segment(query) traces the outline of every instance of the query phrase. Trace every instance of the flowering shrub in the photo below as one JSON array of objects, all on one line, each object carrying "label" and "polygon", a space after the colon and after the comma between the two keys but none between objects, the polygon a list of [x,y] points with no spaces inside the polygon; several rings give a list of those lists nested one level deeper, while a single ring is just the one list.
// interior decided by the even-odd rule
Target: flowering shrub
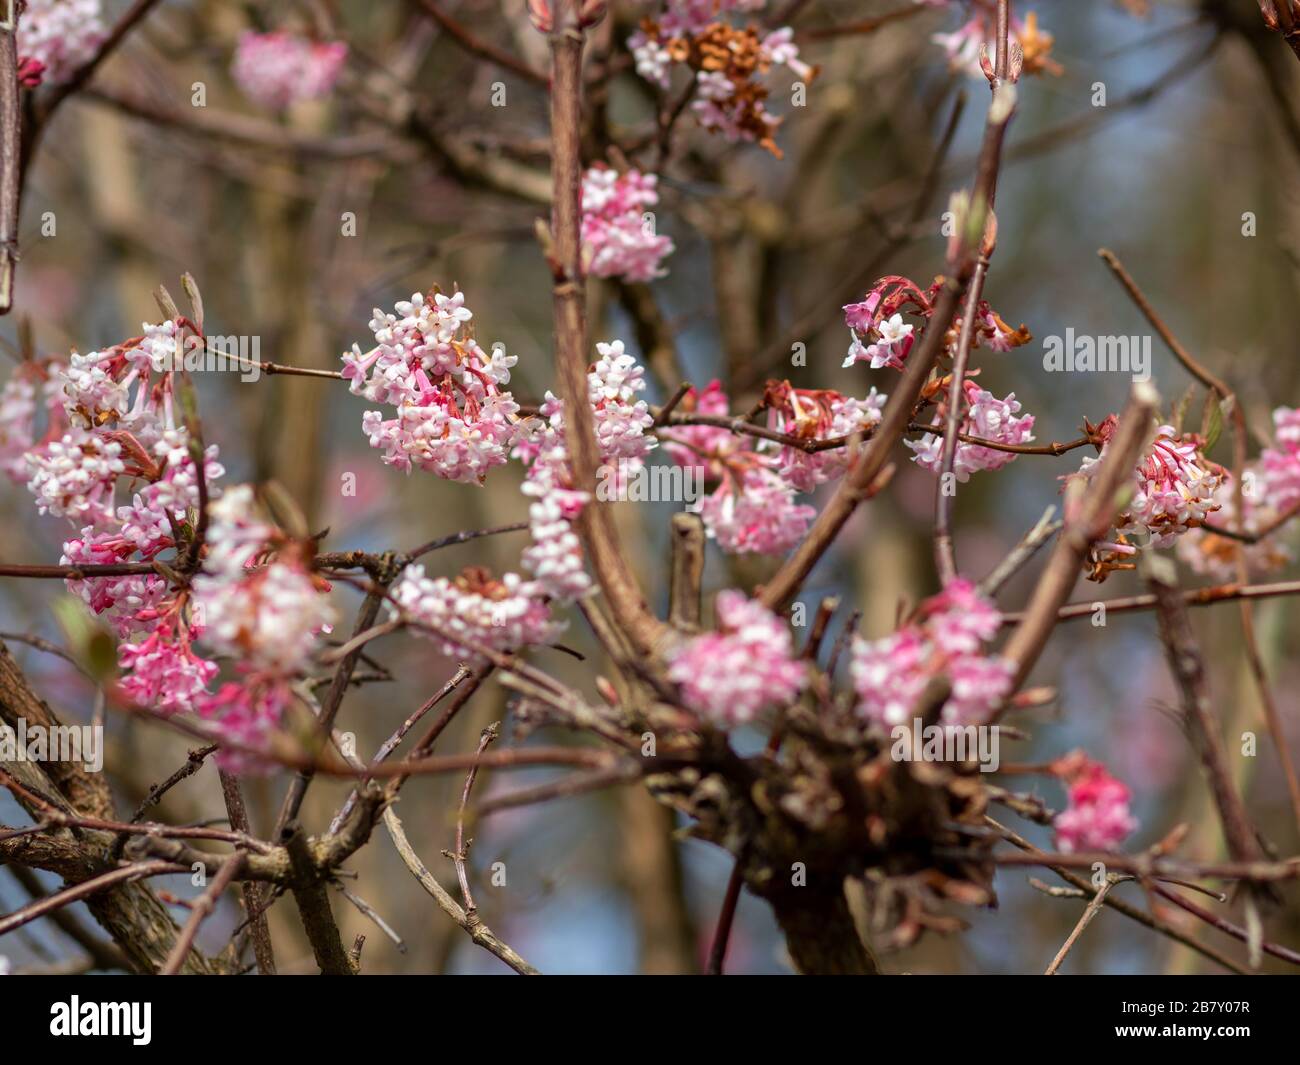
[{"label": "flowering shrub", "polygon": [[[967,380],[963,385],[967,406],[962,416],[960,432],[1000,444],[1018,446],[1032,441],[1033,415],[1016,416],[1022,407],[1013,393],[1001,400]],[[997,470],[1017,458],[1015,452],[1000,450],[983,445],[960,442],[956,445],[953,472],[959,481],[967,481],[971,472],[982,470]],[[940,472],[943,438],[928,432],[915,442],[909,440],[906,445],[914,450],[917,464],[933,472]],[[946,412],[942,403],[937,410],[941,416]]]}]

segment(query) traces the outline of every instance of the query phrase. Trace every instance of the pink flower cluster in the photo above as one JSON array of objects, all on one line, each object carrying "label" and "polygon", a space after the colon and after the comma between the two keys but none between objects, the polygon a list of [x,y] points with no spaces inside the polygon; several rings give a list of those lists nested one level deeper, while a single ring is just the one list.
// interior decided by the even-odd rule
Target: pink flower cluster
[{"label": "pink flower cluster", "polygon": [[[146,630],[140,640],[121,643],[118,648],[118,664],[124,675],[118,685],[119,694],[138,706],[147,707],[165,715],[192,710],[208,695],[207,688],[218,672],[218,664],[197,656],[191,642],[203,632],[192,616],[185,618],[182,604],[174,599],[165,610],[149,612],[158,614],[153,627]],[[140,622],[146,611],[135,614],[135,620]]]},{"label": "pink flower cluster", "polygon": [[[1300,505],[1300,410],[1280,406],[1273,413],[1275,444],[1263,450],[1257,460],[1246,465],[1241,487],[1244,517],[1240,527],[1247,534],[1273,528],[1278,521]],[[1279,568],[1291,560],[1291,552],[1276,536],[1270,535],[1252,545],[1217,534],[1207,529],[1194,527],[1177,540],[1178,555],[1196,571],[1222,581],[1237,580],[1237,559],[1244,559],[1250,575],[1257,575]],[[1237,484],[1230,471],[1223,470],[1213,499],[1217,507],[1216,523],[1224,528],[1237,529]]]},{"label": "pink flower cluster", "polygon": [[[1000,400],[968,379],[963,382],[967,408],[958,428],[960,434],[1010,445],[1021,445],[1033,440],[1032,428],[1035,420],[1033,415],[1018,416],[1021,406],[1013,393]],[[966,482],[973,471],[1000,469],[1017,458],[1016,453],[959,441],[955,450],[953,470],[959,482]],[[904,443],[915,452],[914,461],[923,468],[939,474],[942,464],[943,438],[938,434],[926,433],[918,440]],[[946,401],[938,406],[938,422],[942,423],[946,417]]]},{"label": "pink flower cluster", "polygon": [[84,429],[75,429],[28,458],[31,477],[27,486],[35,497],[40,513],[66,517],[75,523],[97,524],[110,521],[114,510],[113,499],[117,478],[127,471],[122,455],[122,443]]},{"label": "pink flower cluster", "polygon": [[794,547],[804,536],[816,512],[814,508],[794,502],[794,490],[766,465],[756,464],[730,469],[716,490],[696,505],[710,537],[716,539],[723,550],[732,553],[782,554]]},{"label": "pink flower cluster", "polygon": [[[865,399],[859,400],[831,390],[812,390],[792,388],[787,381],[769,385],[765,395],[769,427],[788,436],[811,441],[845,438],[857,434],[867,434],[880,421],[885,397],[873,387]],[[819,485],[843,475],[849,465],[850,447],[838,447],[812,452],[788,445],[781,445],[777,454],[777,473],[798,492],[810,493]]]},{"label": "pink flower cluster", "polygon": [[[402,608],[446,636],[438,636],[446,653],[463,655],[466,646],[478,645],[503,650],[550,641],[560,628],[551,619],[550,606],[567,604],[591,591],[581,546],[572,525],[590,496],[574,487],[565,444],[564,404],[548,391],[538,419],[522,419],[506,386],[515,360],[498,347],[489,355],[475,342],[467,324],[473,319],[461,293],[448,298],[437,292],[397,304],[393,315],[376,310],[371,324],[378,346],[363,354],[358,347],[343,356],[345,377],[354,393],[397,406],[397,417],[386,421],[379,411],[366,412],[363,423],[373,446],[385,448],[384,462],[409,471],[414,465],[457,481],[481,483],[485,473],[512,455],[528,467],[523,492],[530,498],[529,521],[532,540],[521,561],[531,580],[509,572],[499,580],[477,570],[456,579],[428,578],[419,566],[408,570],[399,586]],[[657,441],[647,432],[654,420],[640,394],[645,389],[644,372],[620,341],[597,344],[598,358],[588,372],[589,400],[601,458],[625,476],[638,470]]]},{"label": "pink flower cluster", "polygon": [[[888,367],[901,371],[914,344],[920,335],[915,323],[905,321],[905,314],[921,319],[922,330],[934,313],[934,302],[943,279],[938,279],[929,289],[923,290],[908,278],[891,274],[878,280],[862,301],[846,305],[843,309],[851,340],[843,367],[866,361],[872,369]],[[980,301],[972,334],[972,349],[985,348],[1003,353],[1028,342],[1031,338],[1024,325],[1014,330],[984,301]],[[962,319],[957,316],[945,337],[945,352],[951,355],[955,349]]]},{"label": "pink flower cluster", "polygon": [[394,616],[406,615],[418,622],[417,633],[435,641],[443,655],[482,664],[485,660],[482,649],[503,652],[552,642],[561,630],[535,588],[518,575],[510,572],[498,581],[482,568],[468,568],[456,579],[426,577],[423,565],[410,566],[392,591],[395,604],[389,607]]},{"label": "pink flower cluster", "polygon": [[293,541],[257,513],[252,487],[240,484],[209,505],[210,525],[203,571],[193,582],[192,624],[198,624],[202,642],[216,654],[236,659],[239,677],[220,686],[214,694],[204,691],[195,696],[193,709],[217,726],[222,736],[237,746],[220,753],[222,767],[243,772],[270,767],[240,748],[261,748],[293,700],[292,685],[310,666],[319,634],[330,632],[337,616],[327,597],[328,585],[311,572],[306,545]]},{"label": "pink flower cluster", "polygon": [[[25,453],[30,488],[42,513],[65,517],[79,527],[80,534],[64,543],[63,564],[96,564],[155,560],[165,549],[177,547],[179,531],[188,525],[199,502],[197,474],[187,430],[175,422],[172,374],[154,374],[154,362],[178,342],[175,324],[145,325],[143,335],[101,352],[73,354],[58,375],[63,416],[51,418],[51,427],[67,423],[66,431],[32,447]],[[120,695],[165,714],[189,709],[216,672],[217,666],[196,656],[191,643],[203,626],[192,621],[186,591],[172,589],[160,575],[70,579],[67,588],[110,623],[119,638]],[[214,446],[204,456],[204,475],[210,486],[224,474]],[[129,503],[117,503],[120,487],[129,488]]]},{"label": "pink flower cluster", "polygon": [[333,89],[349,51],[345,42],[314,42],[286,32],[279,31],[264,34],[248,32],[241,35],[236,47],[232,68],[232,76],[246,96],[257,105],[270,110],[283,110],[298,102],[323,98]]},{"label": "pink flower cluster", "polygon": [[[1255,543],[1246,543],[1198,526],[1178,537],[1175,547],[1178,557],[1198,573],[1220,581],[1234,581],[1238,578],[1237,561],[1244,558],[1250,576],[1255,576],[1269,572],[1287,564],[1292,558],[1289,549],[1274,536],[1267,536]],[[1243,486],[1244,520],[1240,529],[1247,534],[1258,533],[1280,514],[1267,495],[1267,486],[1256,463],[1248,466]],[[1226,529],[1237,529],[1236,481],[1231,472],[1225,470],[1214,500],[1218,506],[1215,522]]]},{"label": "pink flower cluster", "polygon": [[671,238],[656,234],[652,208],[658,203],[657,176],[631,169],[621,174],[606,166],[593,166],[585,172],[582,188],[581,238],[588,271],[597,277],[621,277],[629,281],[644,282],[665,275],[661,262],[674,248]]},{"label": "pink flower cluster", "polygon": [[0,470],[11,479],[25,479],[27,468],[25,454],[34,448],[36,441],[36,423],[38,408],[36,380],[31,372],[23,372],[32,363],[24,363],[0,390]]},{"label": "pink flower cluster", "polygon": [[655,31],[651,34],[641,27],[627,42],[635,58],[637,74],[664,89],[669,87],[673,60],[665,44],[672,38],[698,34],[718,19],[732,13],[752,13],[763,9],[767,0],[666,0],[661,11],[655,17]]},{"label": "pink flower cluster", "polygon": [[948,677],[952,693],[943,709],[941,720],[946,724],[959,726],[984,724],[1010,690],[1015,665],[1005,658],[983,654],[982,646],[996,635],[1002,622],[998,609],[967,580],[959,577],[948,584],[944,591],[923,603],[913,620],[889,637],[872,641],[855,636],[852,654],[852,676],[859,699],[858,712],[865,721],[888,727],[910,724],[929,681],[939,675]]},{"label": "pink flower cluster", "polygon": [[[810,492],[823,483],[843,475],[848,466],[849,452],[843,445],[810,452],[797,445],[736,433],[725,426],[679,424],[664,434],[667,450],[676,464],[699,469],[706,481],[715,484],[712,492],[693,506],[702,517],[709,535],[728,553],[784,553],[803,538],[816,511],[795,501],[796,494]],[[874,390],[861,401],[830,390],[796,389],[787,382],[769,382],[764,397],[769,429],[812,443],[869,433],[879,421],[885,397]],[[720,417],[728,417],[728,399],[716,380],[701,392],[689,391],[677,408],[681,414]]]},{"label": "pink flower cluster", "polygon": [[209,551],[201,575],[194,580],[195,609],[205,624],[204,643],[218,653],[239,657],[246,670],[284,679],[298,675],[309,665],[318,633],[331,631],[336,615],[326,596],[327,586],[312,573],[299,545],[287,542],[276,527],[257,518],[251,486],[243,485],[232,488],[209,507],[211,524],[208,534]]},{"label": "pink flower cluster", "polygon": [[645,389],[644,368],[627,352],[621,339],[608,343],[597,343],[597,352],[600,357],[590,368],[588,374],[589,397],[593,415],[596,440],[604,460],[642,460],[657,444],[656,439],[646,433],[653,423],[653,418],[645,401],[637,397]]},{"label": "pink flower cluster", "polygon": [[767,111],[769,89],[763,80],[773,67],[783,66],[804,83],[814,80],[817,70],[802,60],[790,26],[767,31],[755,23],[739,29],[722,20],[728,12],[757,10],[763,4],[754,0],[671,0],[657,17],[644,19],[627,42],[639,75],[663,89],[669,89],[674,63],[688,67],[695,80],[691,109],[704,129],[721,134],[729,141],[754,141],[781,157],[773,138],[782,120]]},{"label": "pink flower cluster", "polygon": [[504,387],[510,380],[510,368],[518,360],[496,345],[489,355],[474,340],[469,324],[473,316],[459,292],[448,298],[435,290],[428,298],[418,293],[395,305],[395,314],[375,309],[370,325],[377,345],[364,354],[357,345],[343,356],[343,374],[354,394],[395,407],[395,417],[386,419],[381,411],[366,411],[362,426],[373,447],[384,450],[383,462],[408,472],[415,466],[451,480],[481,484],[488,470],[505,463],[521,432],[517,403]]},{"label": "pink flower cluster", "polygon": [[[453,579],[427,577],[422,566],[409,567],[394,590],[397,615],[403,612],[428,628],[423,631],[449,656],[481,660],[483,648],[504,652],[552,642],[563,628],[552,616],[552,607],[566,604],[590,592],[591,582],[573,523],[590,499],[588,492],[574,488],[566,445],[563,401],[548,392],[540,409],[541,420],[521,421],[511,427],[512,454],[528,468],[522,491],[530,498],[529,523],[532,540],[521,561],[531,580],[510,572],[498,579],[482,569],[472,568]],[[646,432],[654,422],[647,405],[638,395],[645,389],[644,370],[619,341],[597,344],[598,359],[588,371],[588,397],[601,458],[625,476],[639,470],[657,440]]]},{"label": "pink flower cluster", "polygon": [[41,82],[56,84],[66,81],[81,67],[91,59],[107,37],[100,0],[27,0],[19,21],[16,40],[18,55],[29,73],[27,85],[33,87]]},{"label": "pink flower cluster", "polygon": [[1053,771],[1067,783],[1069,804],[1067,809],[1055,817],[1054,824],[1058,847],[1065,853],[1096,851],[1107,852],[1115,850],[1139,825],[1129,810],[1130,791],[1127,786],[1109,774],[1103,765],[1091,760],[1081,751],[1075,751],[1054,762]]},{"label": "pink flower cluster", "polygon": [[69,423],[64,410],[63,373],[67,368],[66,363],[51,359],[42,360],[28,359],[21,363],[0,390],[0,472],[16,483],[26,484],[32,476],[32,462],[44,459],[50,444],[61,440]]},{"label": "pink flower cluster", "polygon": [[794,656],[791,634],[783,622],[758,602],[737,591],[720,591],[716,600],[718,631],[690,639],[670,656],[669,678],[680,686],[684,705],[717,727],[726,728],[750,722],[766,710],[791,703],[806,684],[807,667]]},{"label": "pink flower cluster", "polygon": [[[782,120],[769,112],[766,104],[767,86],[757,89],[750,83],[751,74],[738,76],[730,70],[701,70],[696,73],[696,97],[691,104],[692,110],[703,129],[721,134],[728,142],[757,142],[770,149],[779,158],[781,153],[774,145],[773,138]],[[794,42],[792,28],[786,26],[772,31],[761,38],[757,50],[757,70],[765,74],[773,67],[785,66],[794,77],[810,83],[816,75],[816,69],[801,60],[798,47]]]},{"label": "pink flower cluster", "polygon": [[[172,373],[154,373],[154,363],[178,344],[175,323],[144,326],[144,334],[104,351],[71,355],[66,366],[55,371],[63,410],[52,414],[45,441],[33,444],[24,454],[31,490],[41,512],[66,517],[81,528],[81,536],[64,548],[85,561],[123,561],[135,553],[148,560],[175,544],[175,533],[198,504],[198,482],[187,430],[176,422]],[[213,482],[224,473],[211,446],[204,457],[205,478]],[[129,503],[118,505],[118,490],[123,482],[129,487]],[[52,379],[45,386],[49,397],[54,395]]]}]

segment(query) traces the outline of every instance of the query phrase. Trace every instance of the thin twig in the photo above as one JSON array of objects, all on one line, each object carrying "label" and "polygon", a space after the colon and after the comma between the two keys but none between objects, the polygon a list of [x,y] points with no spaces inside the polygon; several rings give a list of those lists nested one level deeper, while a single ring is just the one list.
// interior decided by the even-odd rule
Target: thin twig
[{"label": "thin twig", "polygon": [[417,0],[417,4],[459,45],[470,54],[517,75],[533,84],[546,88],[549,84],[549,79],[545,73],[536,70],[517,57],[476,35],[441,9],[440,5],[433,0]]},{"label": "thin twig", "polygon": [[0,918],[0,936],[4,936],[30,922],[47,915],[60,908],[91,897],[110,888],[149,877],[189,871],[188,867],[160,860],[137,863],[114,869],[40,899],[10,914]]},{"label": "thin twig", "polygon": [[[473,899],[468,877],[467,863],[469,842],[465,835],[466,810],[471,792],[479,770],[479,764],[477,760],[469,769],[465,781],[458,809],[455,842],[455,852],[451,855],[460,885],[467,919],[472,923],[478,922],[477,909]],[[481,756],[486,749],[499,735],[499,723],[493,723],[482,731],[476,754]]]},{"label": "thin twig", "polygon": [[1056,975],[1071,948],[1104,906],[1107,896],[1115,883],[1108,878],[1089,903],[1072,931],[1044,973],[1046,976]]},{"label": "thin twig", "polygon": [[441,909],[468,933],[473,941],[497,957],[521,975],[540,975],[539,971],[499,938],[480,920],[472,922],[462,909],[425,866],[409,843],[400,820],[390,806],[384,811],[383,822],[402,860],[420,884],[435,900]]},{"label": "thin twig", "polygon": [[[1184,931],[1111,895],[1106,900],[1106,905],[1114,909],[1140,924],[1196,951],[1232,972],[1245,975],[1249,972],[1244,966],[1210,946],[1201,943]],[[1009,842],[1032,856],[1040,856],[1044,853],[1027,840],[987,815],[985,822],[997,831]],[[1091,897],[1096,891],[1086,879],[1059,865],[1049,865],[1055,873],[1086,896]]]}]

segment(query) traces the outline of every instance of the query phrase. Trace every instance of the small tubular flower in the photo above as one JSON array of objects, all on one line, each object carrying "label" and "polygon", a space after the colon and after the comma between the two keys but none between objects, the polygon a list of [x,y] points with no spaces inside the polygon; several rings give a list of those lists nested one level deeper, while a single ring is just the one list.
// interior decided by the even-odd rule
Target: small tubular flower
[{"label": "small tubular flower", "polygon": [[294,676],[309,664],[319,633],[330,630],[336,617],[326,595],[327,587],[309,570],[297,544],[286,540],[277,529],[258,520],[253,511],[253,494],[249,485],[232,488],[210,507],[211,523],[208,534],[211,551],[205,572],[194,580],[195,607],[205,629],[202,642],[216,651],[238,657],[247,668],[277,676]]},{"label": "small tubular flower", "polygon": [[[1122,536],[1146,531],[1154,547],[1169,547],[1179,535],[1201,524],[1220,507],[1217,497],[1227,471],[1204,457],[1200,437],[1180,433],[1172,425],[1161,425],[1146,453],[1134,472],[1134,493],[1125,511],[1116,521],[1116,527]],[[1096,471],[1119,421],[1114,414],[1091,430],[1103,444],[1099,456],[1085,458],[1076,477],[1090,478]]]}]

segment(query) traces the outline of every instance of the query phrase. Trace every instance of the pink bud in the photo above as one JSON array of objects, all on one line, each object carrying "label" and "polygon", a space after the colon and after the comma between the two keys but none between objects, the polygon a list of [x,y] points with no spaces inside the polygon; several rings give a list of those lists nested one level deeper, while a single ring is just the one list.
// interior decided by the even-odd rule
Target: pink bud
[{"label": "pink bud", "polygon": [[527,0],[527,4],[530,20],[536,29],[544,33],[551,33],[553,26],[552,15],[548,0]]}]

